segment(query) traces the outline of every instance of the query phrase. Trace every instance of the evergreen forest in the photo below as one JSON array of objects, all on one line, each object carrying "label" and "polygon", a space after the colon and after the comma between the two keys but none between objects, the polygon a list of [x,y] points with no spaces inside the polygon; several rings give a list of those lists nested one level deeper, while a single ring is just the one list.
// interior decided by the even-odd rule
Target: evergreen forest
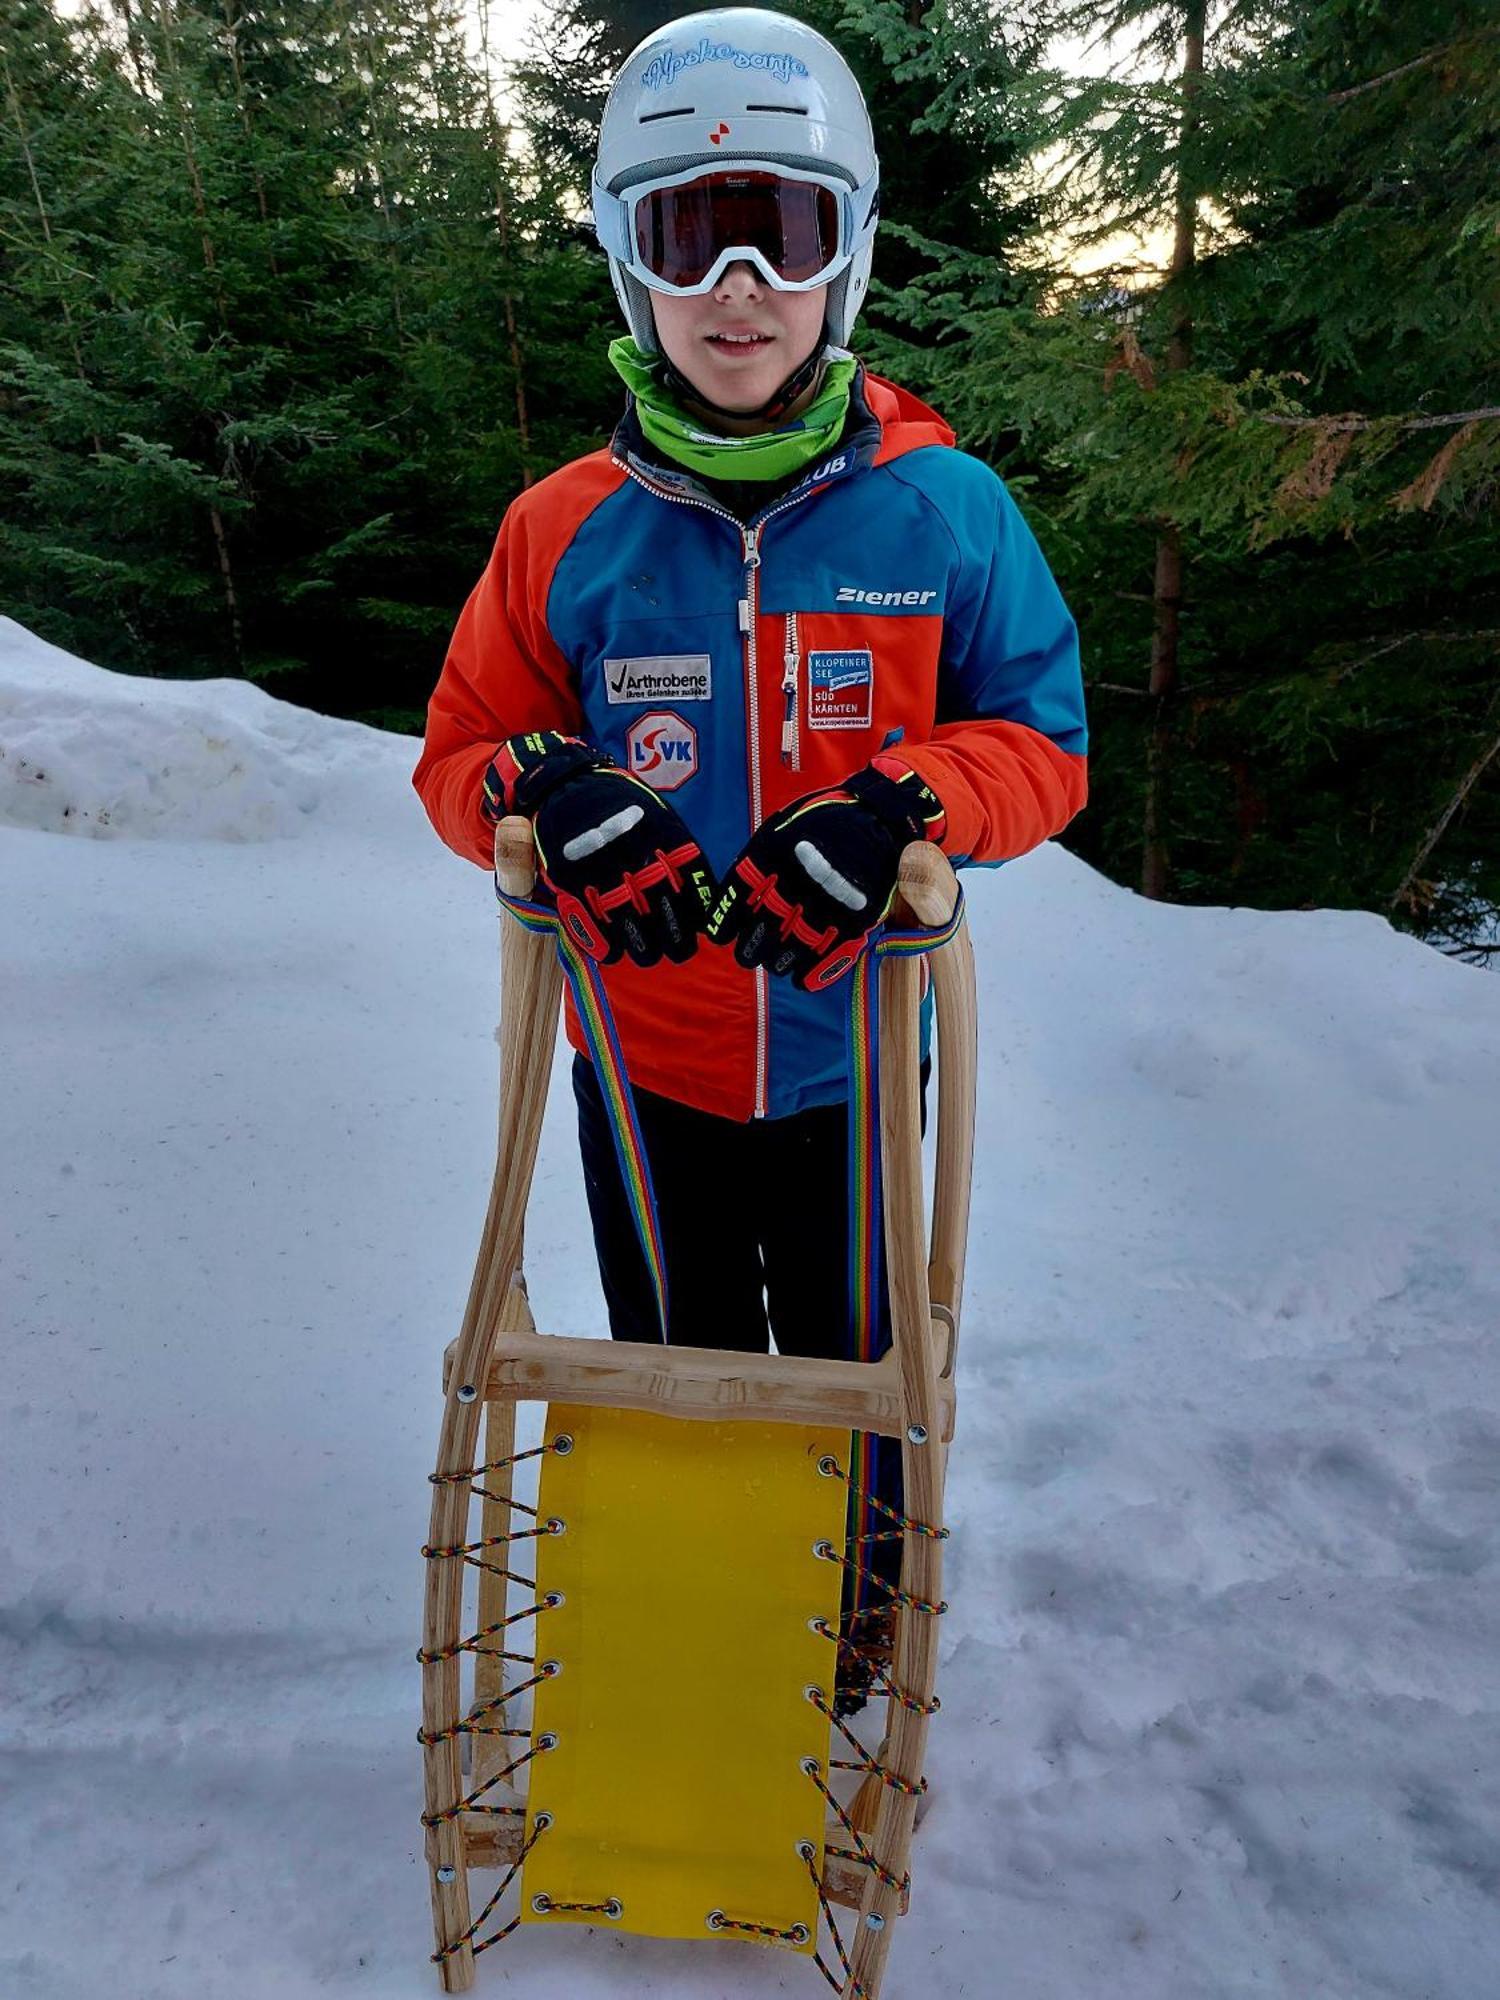
[{"label": "evergreen forest", "polygon": [[[863,82],[882,149],[883,223],[856,351],[944,413],[964,447],[997,467],[1029,517],[1081,626],[1092,722],[1093,801],[1064,840],[1118,882],[1180,902],[1367,908],[1476,963],[1500,954],[1500,26],[1493,0],[857,0],[786,0],[842,47]],[[532,32],[483,0],[0,0],[0,611],[99,665],[148,676],[245,676],[307,707],[416,732],[449,635],[508,503],[526,484],[608,437],[623,393],[604,353],[619,315],[586,212],[589,159],[610,71],[644,33],[682,10],[632,0],[542,0]]]}]

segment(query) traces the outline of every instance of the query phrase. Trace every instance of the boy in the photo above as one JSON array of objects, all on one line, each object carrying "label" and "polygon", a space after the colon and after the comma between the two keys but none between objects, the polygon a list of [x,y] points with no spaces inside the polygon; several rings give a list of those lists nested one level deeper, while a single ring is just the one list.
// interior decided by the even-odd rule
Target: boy
[{"label": "boy", "polygon": [[[1037,546],[1001,482],[915,397],[867,373],[846,346],[867,285],[878,206],[878,160],[860,88],[831,43],[790,17],[743,7],[690,15],[651,34],[624,64],[605,109],[593,189],[594,221],[631,334],[609,350],[631,394],[611,447],[565,466],[515,500],[450,644],[414,782],[438,831],[460,854],[489,867],[495,820],[513,810],[532,816],[542,872],[575,936],[601,962],[656,1186],[671,1301],[669,1337],[699,1345],[837,1355],[850,1352],[846,1265],[844,975],[889,906],[902,847],[932,838],[959,863],[1015,857],[1058,831],[1084,803],[1086,748],[1076,629]],[[573,1065],[587,1193],[613,1336],[640,1341],[662,1337],[592,1066],[580,1052]]]}]

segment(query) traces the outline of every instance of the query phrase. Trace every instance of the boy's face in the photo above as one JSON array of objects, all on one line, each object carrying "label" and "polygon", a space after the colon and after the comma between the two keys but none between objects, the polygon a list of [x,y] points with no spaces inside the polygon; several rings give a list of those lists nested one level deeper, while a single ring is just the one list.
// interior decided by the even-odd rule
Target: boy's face
[{"label": "boy's face", "polygon": [[708,403],[732,411],[752,412],[762,406],[819,345],[823,331],[827,286],[803,292],[783,292],[768,284],[753,264],[743,260],[727,268],[711,291],[691,297],[654,293],[651,299],[658,339],[669,360]]}]

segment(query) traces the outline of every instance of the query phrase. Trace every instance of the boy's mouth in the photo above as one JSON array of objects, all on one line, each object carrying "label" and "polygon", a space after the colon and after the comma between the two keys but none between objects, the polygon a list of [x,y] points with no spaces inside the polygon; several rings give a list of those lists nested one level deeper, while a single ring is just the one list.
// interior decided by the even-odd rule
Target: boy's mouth
[{"label": "boy's mouth", "polygon": [[709,333],[704,338],[709,345],[722,354],[755,354],[771,343],[773,336],[751,331]]}]

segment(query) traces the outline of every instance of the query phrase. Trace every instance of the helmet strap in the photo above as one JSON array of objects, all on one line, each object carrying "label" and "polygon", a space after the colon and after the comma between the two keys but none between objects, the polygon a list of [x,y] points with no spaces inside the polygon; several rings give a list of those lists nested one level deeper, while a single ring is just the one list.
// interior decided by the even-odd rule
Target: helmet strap
[{"label": "helmet strap", "polygon": [[826,341],[820,340],[806,360],[788,377],[764,404],[750,410],[731,410],[713,403],[675,367],[660,348],[663,386],[680,400],[689,401],[715,415],[734,418],[759,417],[774,421],[785,413],[812,384],[825,358]]}]

